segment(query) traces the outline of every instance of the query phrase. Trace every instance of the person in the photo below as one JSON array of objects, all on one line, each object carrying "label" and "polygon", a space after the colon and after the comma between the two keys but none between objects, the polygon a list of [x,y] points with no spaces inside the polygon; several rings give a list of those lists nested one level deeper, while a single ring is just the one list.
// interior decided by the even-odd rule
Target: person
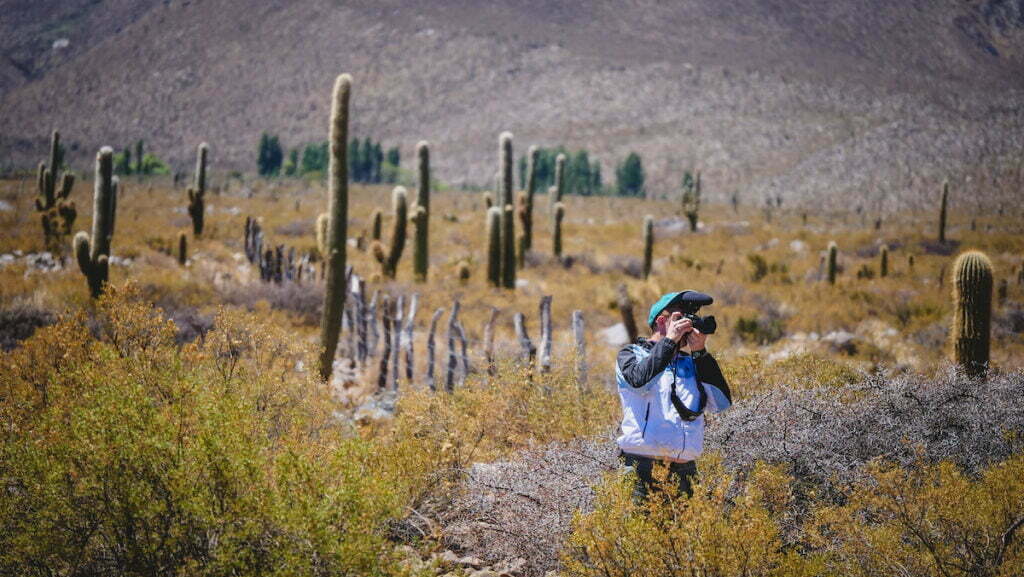
[{"label": "person", "polygon": [[[627,470],[636,471],[636,483],[633,493],[636,500],[643,500],[655,487],[652,472],[658,462],[668,465],[670,482],[678,483],[679,492],[692,496],[692,482],[697,473],[696,460],[702,452],[706,412],[718,413],[732,406],[731,392],[718,364],[706,347],[707,335],[693,326],[702,324],[695,314],[699,307],[714,302],[709,295],[687,290],[663,295],[650,309],[647,321],[652,333],[648,339],[640,338],[619,350],[616,365],[616,379],[623,412],[620,434],[617,439],[621,459]],[[705,327],[709,333],[714,328]]]}]

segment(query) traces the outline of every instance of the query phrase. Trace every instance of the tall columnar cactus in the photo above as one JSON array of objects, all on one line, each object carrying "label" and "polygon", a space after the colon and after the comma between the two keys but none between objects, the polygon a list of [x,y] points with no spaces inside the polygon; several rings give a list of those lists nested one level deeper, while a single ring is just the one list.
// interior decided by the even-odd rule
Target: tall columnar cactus
[{"label": "tall columnar cactus", "polygon": [[565,168],[566,158],[564,154],[557,155],[555,163],[554,186],[549,189],[549,207],[553,212],[555,204],[561,202],[565,191]]},{"label": "tall columnar cactus", "polygon": [[429,229],[430,195],[429,145],[426,141],[422,141],[417,144],[417,150],[419,181],[416,203],[413,213],[413,219],[415,227],[414,242],[414,275],[416,280],[425,281],[428,275],[429,261]]},{"label": "tall columnar cactus", "polygon": [[554,209],[552,234],[553,238],[553,256],[560,258],[562,255],[563,248],[562,237],[562,223],[565,212],[565,208],[563,203],[560,202],[555,204]]},{"label": "tall columnar cactus", "polygon": [[104,147],[97,153],[94,192],[92,236],[82,231],[74,237],[74,251],[81,271],[86,276],[91,296],[96,299],[101,294],[108,279],[110,247],[113,233],[113,222],[116,208],[115,191],[113,184],[113,150],[109,147]]},{"label": "tall columnar cactus", "polygon": [[837,244],[833,241],[828,244],[827,271],[827,276],[829,284],[834,285],[836,281],[837,273],[837,261],[838,251]]},{"label": "tall columnar cactus", "polygon": [[179,265],[185,266],[187,262],[187,234],[182,230],[178,235],[177,258]]},{"label": "tall columnar cactus", "polygon": [[653,218],[650,214],[644,217],[643,228],[644,253],[643,260],[643,276],[646,280],[651,273],[653,257],[654,238],[653,227]]},{"label": "tall columnar cactus", "polygon": [[688,220],[691,232],[696,232],[698,223],[699,212],[701,201],[701,174],[698,170],[694,176],[687,172],[683,179],[682,206],[682,211]]},{"label": "tall columnar cactus", "polygon": [[511,289],[515,288],[516,273],[515,248],[515,240],[513,180],[513,156],[512,133],[504,132],[499,136],[501,177],[500,204],[503,208],[501,237],[502,247],[502,286]]},{"label": "tall columnar cactus", "polygon": [[980,251],[969,251],[960,255],[954,264],[953,293],[955,311],[952,335],[951,336],[954,359],[969,376],[982,377],[986,375],[989,361],[993,282],[993,267],[987,256]]},{"label": "tall columnar cactus", "polygon": [[200,144],[197,150],[197,160],[194,186],[188,189],[188,195],[189,203],[188,212],[192,220],[194,236],[198,237],[202,235],[204,224],[206,181],[208,146],[205,142]]},{"label": "tall columnar cactus", "polygon": [[333,361],[338,342],[347,289],[346,268],[346,252],[348,205],[348,165],[347,152],[350,96],[352,79],[347,73],[336,78],[332,96],[330,127],[329,192],[328,223],[325,254],[326,282],[323,311],[321,320],[320,353],[318,371],[323,381],[329,381],[333,370]]},{"label": "tall columnar cactus", "polygon": [[74,184],[74,176],[66,171],[60,180],[60,189],[57,188],[57,173],[62,162],[62,150],[60,144],[60,135],[58,131],[53,131],[51,141],[49,166],[41,162],[38,171],[38,195],[35,206],[40,215],[44,238],[47,248],[53,252],[61,252],[62,241],[70,233],[77,215],[75,202],[68,200]]},{"label": "tall columnar cactus", "polygon": [[888,246],[883,244],[880,249],[880,277],[884,278],[888,276],[889,268],[889,250]]},{"label": "tall columnar cactus", "polygon": [[527,169],[526,173],[527,179],[525,189],[525,197],[522,205],[520,218],[523,229],[521,236],[522,252],[524,253],[532,249],[532,230],[534,199],[537,184],[536,171],[540,152],[538,147],[534,145],[529,148],[527,158]]},{"label": "tall columnar cactus", "polygon": [[386,251],[381,241],[375,241],[372,250],[375,258],[381,265],[381,270],[383,277],[392,279],[396,276],[397,267],[404,249],[407,231],[408,212],[407,193],[405,187],[399,186],[393,190],[392,203],[393,222],[390,242]]},{"label": "tall columnar cactus", "polygon": [[946,242],[946,233],[947,211],[949,187],[948,181],[943,183],[943,188],[941,196],[938,229],[938,240],[941,244]]},{"label": "tall columnar cactus", "polygon": [[501,265],[502,257],[501,228],[502,210],[497,206],[493,206],[487,209],[487,222],[486,226],[487,236],[487,276],[488,280],[494,287],[501,287]]}]

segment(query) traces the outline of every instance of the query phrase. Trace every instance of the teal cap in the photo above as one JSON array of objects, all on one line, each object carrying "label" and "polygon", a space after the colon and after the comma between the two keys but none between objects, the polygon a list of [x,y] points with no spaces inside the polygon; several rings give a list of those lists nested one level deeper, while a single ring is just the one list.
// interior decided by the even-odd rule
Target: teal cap
[{"label": "teal cap", "polygon": [[713,302],[713,298],[708,295],[696,291],[688,290],[678,291],[665,294],[656,301],[650,308],[648,319],[648,326],[653,328],[655,320],[662,311],[673,304],[681,304],[685,302],[693,306],[695,310],[701,306],[709,305]]}]

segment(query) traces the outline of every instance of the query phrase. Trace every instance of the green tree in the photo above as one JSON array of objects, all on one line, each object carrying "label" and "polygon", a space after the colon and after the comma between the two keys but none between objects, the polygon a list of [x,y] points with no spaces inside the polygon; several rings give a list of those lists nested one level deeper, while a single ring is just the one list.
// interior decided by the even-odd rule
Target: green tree
[{"label": "green tree", "polygon": [[285,176],[296,176],[298,170],[299,160],[299,152],[297,148],[291,150],[288,157],[283,166],[283,172]]},{"label": "green tree", "polygon": [[634,152],[630,152],[626,158],[618,167],[616,171],[616,179],[617,193],[622,196],[643,196],[645,179],[642,161],[639,155]]},{"label": "green tree", "polygon": [[279,174],[283,161],[283,151],[278,137],[265,132],[261,136],[258,153],[258,172],[260,176],[275,176]]},{"label": "green tree", "polygon": [[326,141],[318,144],[307,144],[303,151],[299,171],[301,175],[312,173],[322,173],[327,170],[328,154],[328,144]]}]

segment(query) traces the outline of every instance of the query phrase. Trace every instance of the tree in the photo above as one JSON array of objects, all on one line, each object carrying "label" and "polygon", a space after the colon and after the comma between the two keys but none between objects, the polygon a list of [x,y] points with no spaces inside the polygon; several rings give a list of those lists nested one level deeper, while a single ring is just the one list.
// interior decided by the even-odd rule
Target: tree
[{"label": "tree", "polygon": [[641,158],[634,152],[630,152],[626,158],[619,166],[616,171],[616,178],[617,194],[624,196],[643,196],[644,192],[644,184],[645,178]]},{"label": "tree", "polygon": [[285,176],[296,176],[298,170],[299,160],[299,152],[297,148],[291,150],[289,154],[288,160],[284,163],[283,170]]},{"label": "tree", "polygon": [[258,172],[260,176],[275,176],[279,174],[283,160],[283,151],[278,137],[265,132],[261,136],[258,153]]},{"label": "tree", "polygon": [[326,141],[319,144],[307,144],[303,150],[299,173],[303,175],[311,173],[322,173],[327,170],[328,156],[328,144]]},{"label": "tree", "polygon": [[388,149],[382,169],[382,182],[393,183],[398,181],[400,162],[400,152],[397,146]]}]

